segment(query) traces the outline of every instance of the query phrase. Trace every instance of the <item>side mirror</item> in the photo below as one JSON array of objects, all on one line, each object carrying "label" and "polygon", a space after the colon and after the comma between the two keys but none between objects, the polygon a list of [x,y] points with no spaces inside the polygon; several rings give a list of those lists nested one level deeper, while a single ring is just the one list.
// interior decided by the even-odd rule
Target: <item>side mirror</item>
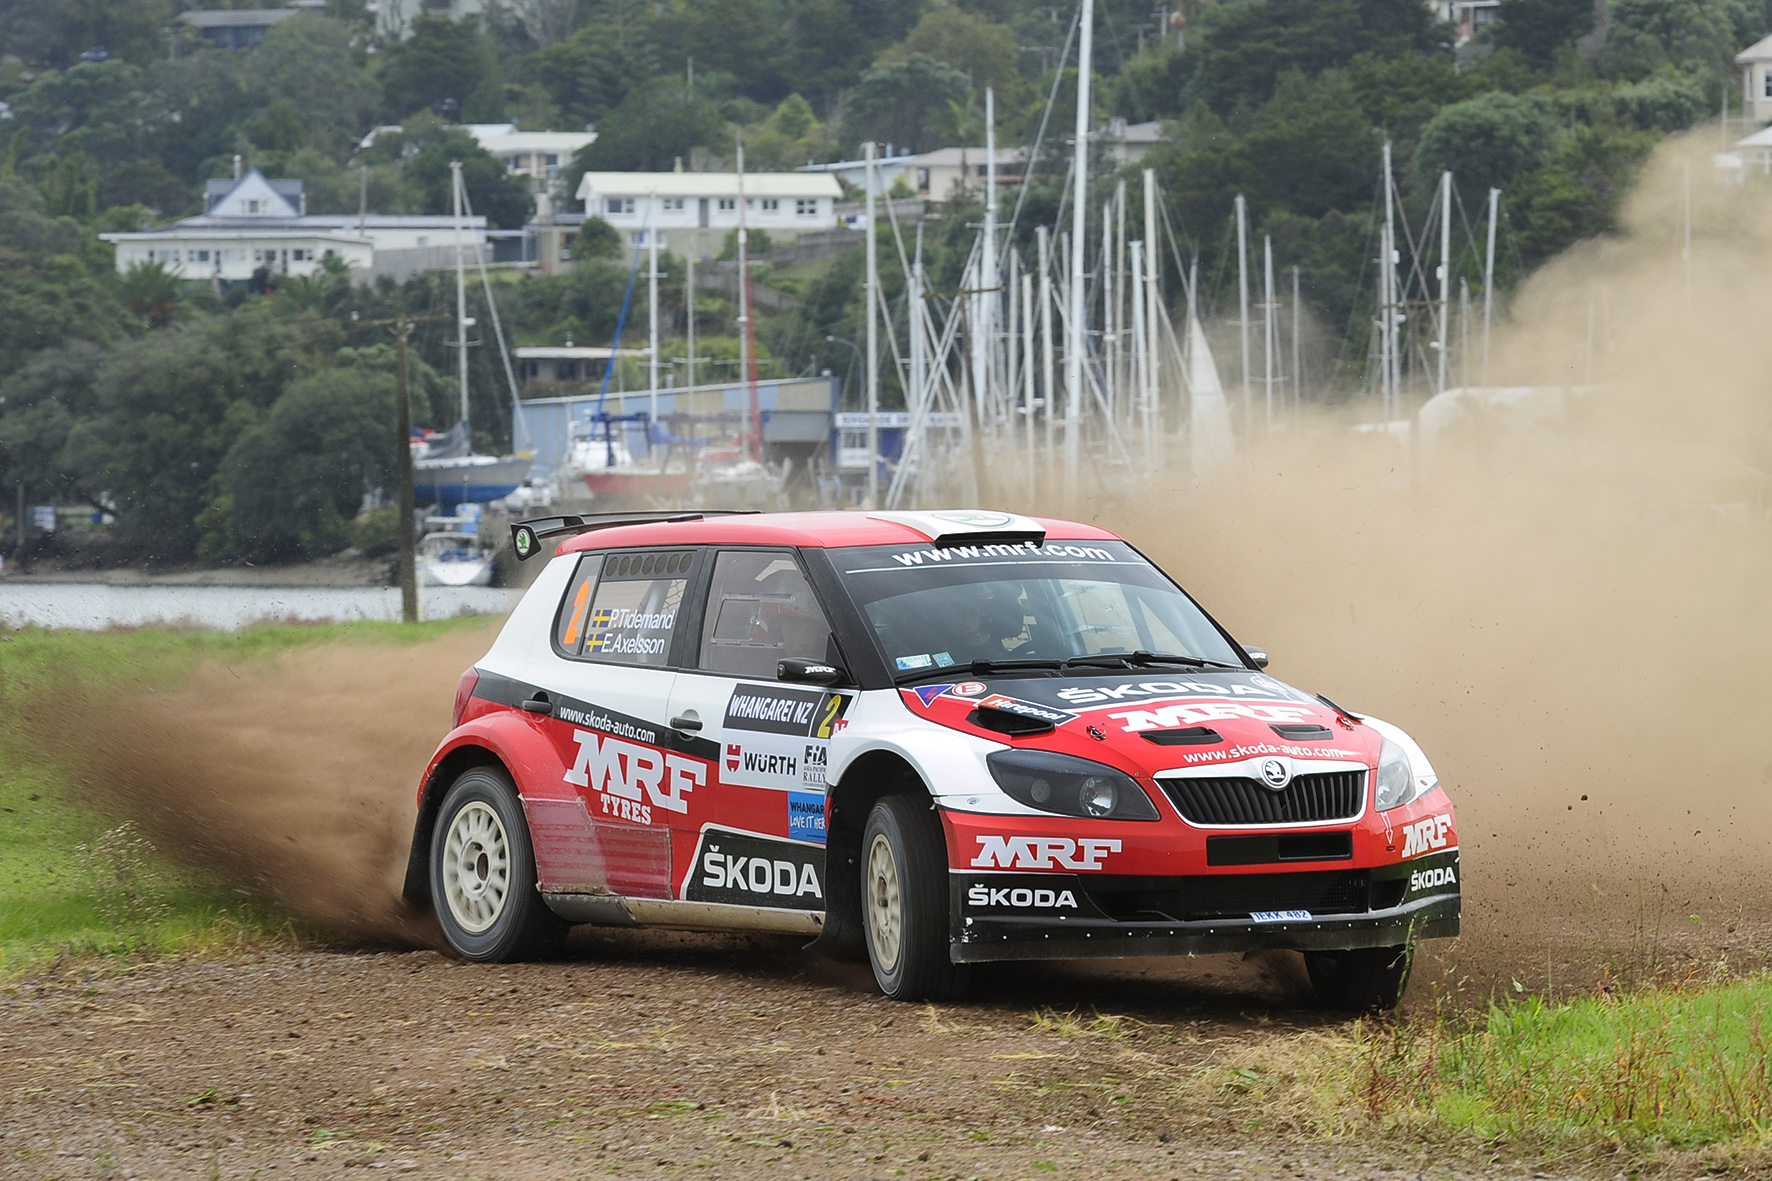
[{"label": "side mirror", "polygon": [[844,670],[832,664],[797,658],[785,658],[777,662],[777,680],[783,682],[810,684],[823,686],[833,684],[844,678]]},{"label": "side mirror", "polygon": [[1265,669],[1269,663],[1268,653],[1260,647],[1249,645],[1244,645],[1243,650],[1251,662],[1259,669]]}]

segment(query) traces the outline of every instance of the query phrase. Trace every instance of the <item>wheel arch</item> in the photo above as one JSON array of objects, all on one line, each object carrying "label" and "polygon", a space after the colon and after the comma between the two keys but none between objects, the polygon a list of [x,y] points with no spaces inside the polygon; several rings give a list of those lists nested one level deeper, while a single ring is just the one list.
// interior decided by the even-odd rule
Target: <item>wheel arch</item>
[{"label": "wheel arch", "polygon": [[862,834],[875,803],[889,795],[919,792],[934,801],[928,784],[908,760],[894,750],[874,749],[858,756],[843,769],[841,778],[830,786],[827,797],[826,910],[821,934],[811,947],[835,958],[866,963],[859,883]]},{"label": "wheel arch", "polygon": [[473,767],[494,766],[510,775],[509,766],[490,748],[470,740],[447,749],[429,768],[421,788],[417,815],[402,892],[404,899],[413,906],[422,908],[432,906],[429,865],[430,848],[437,815],[445,794],[458,777]]}]

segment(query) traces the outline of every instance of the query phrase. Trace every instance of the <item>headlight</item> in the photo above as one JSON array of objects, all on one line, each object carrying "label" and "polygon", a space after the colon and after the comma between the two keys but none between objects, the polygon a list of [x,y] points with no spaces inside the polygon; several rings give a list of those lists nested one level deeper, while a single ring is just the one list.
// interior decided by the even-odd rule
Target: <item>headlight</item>
[{"label": "headlight", "polygon": [[1380,811],[1389,810],[1412,802],[1420,795],[1408,754],[1397,744],[1387,739],[1383,742],[1377,774],[1376,808]]},{"label": "headlight", "polygon": [[1004,750],[987,755],[987,765],[993,778],[1006,794],[1028,806],[1045,812],[1081,817],[1149,821],[1159,820],[1158,812],[1144,791],[1129,776],[1106,765],[1054,752],[1031,750]]}]

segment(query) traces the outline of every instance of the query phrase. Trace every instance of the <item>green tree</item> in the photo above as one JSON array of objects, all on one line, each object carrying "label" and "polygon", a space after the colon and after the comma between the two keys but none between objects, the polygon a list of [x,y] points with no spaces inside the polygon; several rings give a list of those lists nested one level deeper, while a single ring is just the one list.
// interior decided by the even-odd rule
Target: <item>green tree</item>
[{"label": "green tree", "polygon": [[981,95],[987,85],[995,88],[999,102],[1014,102],[1023,86],[1015,37],[1010,29],[948,4],[927,11],[902,42],[881,53],[876,61],[881,64],[902,61],[917,52],[967,74],[976,92]]},{"label": "green tree", "polygon": [[1415,53],[1444,53],[1449,49],[1450,28],[1434,21],[1428,7],[1417,0],[1250,0],[1209,10],[1190,52],[1197,56],[1201,95],[1219,114],[1256,107],[1272,95],[1279,76],[1294,69],[1312,75],[1347,64],[1362,53],[1388,59]]},{"label": "green tree", "polygon": [[914,52],[904,59],[874,66],[864,73],[846,99],[843,116],[845,147],[870,140],[885,142],[916,152],[936,148],[955,121],[955,111],[971,99],[971,85],[965,74],[926,55]]},{"label": "green tree", "polygon": [[1518,177],[1542,166],[1556,145],[1557,117],[1544,98],[1494,92],[1444,107],[1423,129],[1416,157],[1418,174],[1425,179],[1449,168],[1466,192],[1485,193],[1490,187],[1505,188]]},{"label": "green tree", "polygon": [[788,93],[787,74],[793,56],[782,6],[772,0],[676,0],[655,22],[660,59],[676,65],[693,57],[699,72],[720,73],[730,79],[731,90],[747,98],[773,104]]},{"label": "green tree", "polygon": [[1635,51],[1652,63],[1700,63],[1727,73],[1733,66],[1733,54],[1764,32],[1767,13],[1744,0],[1610,0],[1608,46],[1610,53]]},{"label": "green tree", "polygon": [[1495,45],[1517,51],[1538,69],[1548,69],[1559,53],[1592,30],[1594,22],[1594,5],[1592,0],[1501,0],[1497,23],[1492,26],[1490,36]]},{"label": "green tree", "polygon": [[98,178],[83,156],[57,156],[47,162],[42,187],[45,211],[52,216],[67,217],[89,222],[97,212]]},{"label": "green tree", "polygon": [[687,159],[694,147],[706,147],[721,153],[726,148],[727,125],[717,106],[700,92],[690,90],[681,78],[664,77],[653,79],[633,91],[599,125],[598,139],[577,154],[567,176],[570,191],[576,191],[577,179],[586,171],[669,171],[677,158]]},{"label": "green tree", "polygon": [[324,370],[296,380],[232,443],[216,478],[220,493],[213,508],[205,514],[203,548],[208,557],[237,556],[260,562],[283,562],[317,558],[337,551],[352,542],[351,522],[366,491],[393,486],[396,453],[395,376],[384,368],[353,364]]},{"label": "green tree", "polygon": [[650,10],[638,7],[630,19],[616,20],[616,13],[600,11],[572,36],[545,49],[534,58],[533,74],[566,115],[578,121],[598,121],[615,109],[630,92],[658,72],[656,48],[648,38]]},{"label": "green tree", "polygon": [[797,93],[788,96],[766,120],[745,135],[747,166],[763,170],[777,169],[786,170],[807,163],[820,153],[826,141],[826,128],[817,118],[809,102]]},{"label": "green tree", "polygon": [[164,327],[172,321],[178,310],[179,279],[160,262],[135,262],[121,278],[119,285],[125,307],[150,329]]},{"label": "green tree", "polygon": [[464,131],[452,128],[440,128],[416,138],[417,153],[403,165],[403,181],[417,196],[422,211],[441,215],[452,211],[451,161],[461,161],[464,185],[474,214],[485,216],[494,228],[518,229],[527,221],[533,205],[524,179],[513,175]]},{"label": "green tree", "polygon": [[1673,67],[1665,67],[1649,77],[1614,91],[1610,97],[1612,105],[1620,117],[1639,128],[1669,132],[1682,130],[1712,114],[1716,104],[1713,92],[1707,93],[1705,79],[1696,73],[1685,73]]},{"label": "green tree", "polygon": [[466,100],[482,82],[487,67],[479,30],[473,22],[421,15],[412,22],[410,37],[390,49],[381,76],[385,112],[396,119],[420,111],[434,111],[448,118],[459,117]]},{"label": "green tree", "polygon": [[1293,71],[1280,77],[1275,96],[1258,111],[1239,148],[1237,170],[1245,177],[1251,201],[1258,211],[1280,207],[1309,218],[1319,217],[1334,209],[1359,208],[1369,200],[1377,173],[1378,139],[1362,114],[1355,91],[1343,73],[1331,72],[1312,79]]},{"label": "green tree", "polygon": [[94,412],[70,429],[63,462],[69,470],[80,472],[89,486],[111,490],[117,512],[116,537],[135,556],[154,561],[185,561],[196,557],[201,531],[199,520],[214,496],[214,476],[233,445],[294,380],[324,368],[340,344],[338,326],[297,311],[278,300],[254,300],[229,313],[156,332],[112,351],[95,380]]},{"label": "green tree", "polygon": [[580,262],[595,259],[608,259],[618,257],[622,250],[621,234],[606,220],[598,216],[589,216],[582,224],[573,241],[572,248],[572,259]]},{"label": "green tree", "polygon": [[307,130],[294,102],[286,98],[279,98],[270,103],[249,125],[249,132],[255,145],[261,148],[279,152],[293,151],[307,143]]},{"label": "green tree", "polygon": [[307,13],[273,25],[262,45],[252,54],[251,73],[257,92],[272,104],[281,99],[294,103],[305,132],[304,141],[313,141],[335,152],[344,149],[371,125],[381,104],[381,93],[361,62],[354,31],[343,22]]}]

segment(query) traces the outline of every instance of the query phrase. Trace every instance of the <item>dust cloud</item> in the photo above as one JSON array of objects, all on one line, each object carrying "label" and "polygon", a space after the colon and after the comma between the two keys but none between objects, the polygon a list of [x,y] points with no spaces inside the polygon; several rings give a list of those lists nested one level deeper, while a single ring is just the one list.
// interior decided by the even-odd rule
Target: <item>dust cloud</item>
[{"label": "dust cloud", "polygon": [[[1512,985],[1553,992],[1660,977],[1708,964],[1762,964],[1772,928],[1772,552],[1768,530],[1772,352],[1772,215],[1763,184],[1719,185],[1708,161],[1711,132],[1667,145],[1651,163],[1616,235],[1580,247],[1543,269],[1518,294],[1494,342],[1489,386],[1563,387],[1562,394],[1525,400],[1525,417],[1480,413],[1413,454],[1397,435],[1354,429],[1355,409],[1285,419],[1206,490],[1166,473],[1130,490],[1096,485],[1077,514],[1119,530],[1165,565],[1239,636],[1270,649],[1275,675],[1406,727],[1427,749],[1457,805],[1463,853],[1466,935],[1431,948],[1417,980],[1475,1002]],[[428,943],[434,935],[399,903],[417,772],[446,726],[456,675],[485,650],[487,632],[468,629],[419,646],[327,646],[205,672],[182,691],[108,703],[111,740],[84,753],[90,771],[166,845],[267,894],[303,917],[365,937]],[[1682,256],[1686,168],[1691,174],[1693,241],[1689,270]]]},{"label": "dust cloud", "polygon": [[[1723,186],[1710,170],[1715,128],[1668,145],[1653,159],[1616,235],[1569,251],[1524,285],[1493,345],[1490,386],[1585,387],[1530,395],[1512,410],[1475,414],[1423,445],[1417,466],[1401,437],[1356,429],[1353,410],[1287,421],[1207,490],[1170,482],[1097,502],[1093,517],[1134,539],[1200,597],[1239,638],[1268,648],[1278,677],[1400,724],[1421,741],[1456,802],[1463,853],[1466,935],[1429,952],[1427,976],[1473,1000],[1520,985],[1553,992],[1765,962],[1772,924],[1772,544],[1768,442],[1772,440],[1772,212],[1763,183]],[[1682,257],[1687,167],[1693,209],[1690,272]]]},{"label": "dust cloud", "polygon": [[158,846],[310,922],[352,938],[433,946],[439,939],[432,920],[411,910],[399,899],[415,817],[417,778],[448,725],[458,675],[483,654],[491,639],[490,629],[470,626],[423,643],[328,644],[206,667],[180,689],[87,703],[106,722],[81,728],[94,739],[75,756],[84,778],[143,827]]}]

